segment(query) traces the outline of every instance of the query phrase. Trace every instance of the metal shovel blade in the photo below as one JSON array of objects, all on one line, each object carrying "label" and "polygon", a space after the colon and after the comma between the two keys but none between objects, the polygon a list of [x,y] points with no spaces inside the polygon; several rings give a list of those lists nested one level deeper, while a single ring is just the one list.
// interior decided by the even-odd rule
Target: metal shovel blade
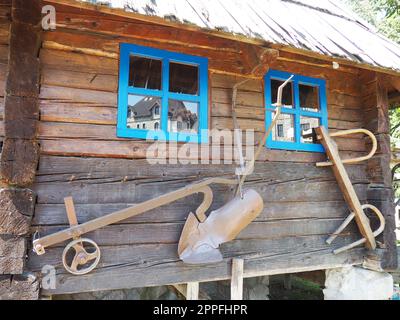
[{"label": "metal shovel blade", "polygon": [[220,244],[233,240],[238,234],[260,214],[263,208],[263,201],[260,195],[254,189],[248,189],[243,192],[243,198],[238,196],[231,200],[219,209],[212,211],[205,221],[200,223],[194,214],[190,213],[182,231],[178,246],[178,252],[180,259],[186,263],[197,264],[216,262],[222,261],[223,257],[218,248]]}]

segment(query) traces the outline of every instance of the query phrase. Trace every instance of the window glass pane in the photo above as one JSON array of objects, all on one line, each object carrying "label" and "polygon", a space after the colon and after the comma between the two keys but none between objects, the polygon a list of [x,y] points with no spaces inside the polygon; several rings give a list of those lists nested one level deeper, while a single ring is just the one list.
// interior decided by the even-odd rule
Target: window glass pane
[{"label": "window glass pane", "polygon": [[197,95],[198,93],[198,67],[196,66],[177,63],[171,62],[169,66],[169,92],[188,94]]},{"label": "window glass pane", "polygon": [[[279,141],[294,142],[295,140],[294,119],[294,115],[289,114],[285,113],[281,113],[277,121],[275,126],[272,130],[272,137],[274,141]],[[272,118],[274,116],[273,112],[272,114]]]},{"label": "window glass pane", "polygon": [[162,61],[154,59],[131,55],[130,58],[129,83],[129,86],[132,86],[140,88],[152,89],[161,90],[162,76]]},{"label": "window glass pane", "polygon": [[182,101],[170,99],[169,101],[168,114],[168,131],[172,132],[193,133],[198,133],[198,103]]},{"label": "window glass pane", "polygon": [[300,104],[301,108],[311,111],[319,111],[320,108],[319,103],[319,92],[318,87],[309,85],[299,84],[299,90]]},{"label": "window glass pane", "polygon": [[[293,108],[294,103],[293,102],[293,86],[292,82],[290,82],[284,87],[282,95],[282,102],[285,107],[289,108]],[[279,86],[283,84],[285,82],[284,81],[273,79],[271,79],[271,90],[272,104],[275,104],[277,101],[277,94]]]},{"label": "window glass pane", "polygon": [[161,98],[157,97],[150,96],[128,95],[128,103],[127,126],[129,128],[149,130],[157,130],[160,128],[161,118],[160,120],[161,108]]},{"label": "window glass pane", "polygon": [[316,128],[316,127],[320,126],[320,118],[315,118],[302,116],[300,117],[301,135],[301,142],[304,143],[314,143],[313,138],[313,133],[312,128]]}]

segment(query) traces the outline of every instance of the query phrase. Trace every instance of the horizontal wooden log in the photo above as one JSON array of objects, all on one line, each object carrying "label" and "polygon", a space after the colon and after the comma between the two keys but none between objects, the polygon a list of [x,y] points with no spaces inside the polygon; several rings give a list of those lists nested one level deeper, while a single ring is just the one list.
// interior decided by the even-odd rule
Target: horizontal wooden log
[{"label": "horizontal wooden log", "polygon": [[[66,273],[59,267],[58,272],[56,289],[47,292],[48,294],[80,292],[88,289],[92,290],[113,289],[131,287],[137,287],[197,281],[210,281],[226,279],[230,277],[229,262],[232,256],[258,255],[258,257],[245,259],[245,277],[269,274],[279,274],[282,270],[295,272],[329,268],[360,263],[363,249],[352,250],[341,255],[331,255],[331,249],[325,243],[322,237],[316,236],[312,237],[297,237],[269,241],[269,246],[265,242],[251,241],[245,244],[241,241],[233,241],[226,244],[226,255],[224,261],[217,264],[198,266],[186,265],[177,259],[176,252],[176,245],[149,245],[145,247],[137,246],[104,248],[103,256],[111,265],[106,262],[104,267],[99,266],[96,270],[89,275],[85,275],[78,278]],[[283,248],[292,248],[289,252],[281,253]],[[37,269],[40,265],[32,263],[32,267]],[[51,262],[60,261],[49,257]],[[46,259],[42,259],[40,263],[46,263]],[[230,249],[234,252],[229,254]],[[261,252],[256,249],[260,248]]]},{"label": "horizontal wooden log", "polygon": [[[24,268],[26,255],[26,242],[25,238],[9,235],[0,235],[0,274],[21,274]],[[2,293],[0,288],[0,300],[1,298],[1,293]]]},{"label": "horizontal wooden log", "polygon": [[392,176],[390,168],[391,154],[379,154],[381,155],[376,155],[369,160],[367,167],[367,172],[370,183],[377,184],[390,188],[392,187]]},{"label": "horizontal wooden log", "polygon": [[39,297],[39,281],[35,275],[31,273],[25,273],[21,275],[8,276],[10,275],[0,277],[0,300],[37,300]]},{"label": "horizontal wooden log", "polygon": [[35,196],[31,190],[25,189],[4,188],[0,190],[0,234],[18,235],[19,236],[28,234],[31,220],[33,215],[35,200]]},{"label": "horizontal wooden log", "polygon": [[42,71],[42,85],[51,86],[59,86],[63,87],[67,86],[71,88],[82,89],[95,90],[111,92],[117,92],[118,86],[118,77],[114,75],[102,74],[96,72],[88,73],[74,71],[62,70],[51,68],[44,67]]},{"label": "horizontal wooden log", "polygon": [[40,98],[46,100],[51,100],[54,102],[82,103],[94,103],[99,105],[108,106],[117,106],[117,95],[113,93],[101,91],[90,90],[69,88],[49,86],[41,86]]},{"label": "horizontal wooden log", "polygon": [[3,142],[3,146],[1,155],[0,166],[1,170],[0,174],[2,181],[10,185],[25,186],[32,184],[34,180],[39,156],[39,147],[37,142],[32,140],[15,139],[5,138]]},{"label": "horizontal wooden log", "polygon": [[[210,84],[213,88],[230,89],[232,90],[234,85],[239,82],[243,81],[243,79],[239,77],[231,76],[233,75],[215,74],[211,74],[211,80]],[[258,80],[250,79],[243,83],[238,87],[238,91],[242,90],[247,91],[259,92],[263,92],[264,88],[263,79]]]},{"label": "horizontal wooden log", "polygon": [[[294,206],[292,202],[266,202],[263,210],[255,221],[260,221],[302,219],[310,218],[315,219],[336,218],[340,218],[344,219],[349,214],[349,210],[344,201],[336,201],[312,202],[298,202]],[[144,223],[170,223],[185,220],[189,212],[193,212],[202,201],[198,197],[192,196],[157,209],[152,210],[136,217],[121,221],[120,224]],[[35,208],[35,215],[31,225],[36,226],[57,225],[67,225],[68,223],[65,207],[63,204],[37,204]],[[132,203],[118,203],[114,204],[75,204],[79,224],[126,208],[134,204]],[[219,197],[214,200],[210,210],[218,208],[225,204]]]},{"label": "horizontal wooden log", "polygon": [[40,46],[40,36],[39,27],[34,27],[24,23],[14,22],[11,24],[10,47],[10,52],[8,73],[6,91],[8,94],[18,96],[37,97],[39,88],[40,75],[38,53]]},{"label": "horizontal wooden log", "polygon": [[15,21],[22,22],[27,24],[36,25],[40,22],[41,14],[41,1],[31,1],[30,0],[28,4],[25,0],[12,0],[12,19]]},{"label": "horizontal wooden log", "polygon": [[41,121],[52,122],[65,122],[78,123],[97,124],[116,125],[117,113],[117,109],[113,107],[92,106],[89,104],[76,104],[72,105],[68,103],[42,103],[40,106],[40,117]]},{"label": "horizontal wooden log", "polygon": [[0,78],[1,80],[5,80],[6,78],[7,67],[8,61],[9,49],[9,45],[0,44]]},{"label": "horizontal wooden log", "polygon": [[43,66],[47,67],[51,67],[53,69],[92,73],[98,73],[106,75],[111,75],[118,76],[118,60],[106,57],[102,57],[90,55],[69,52],[58,50],[41,49],[40,54],[40,60]]},{"label": "horizontal wooden log", "polygon": [[7,95],[5,99],[5,109],[4,116],[5,130],[5,134],[8,138],[19,139],[35,139],[37,132],[37,125],[39,117],[39,110],[37,98]]},{"label": "horizontal wooden log", "polygon": [[[93,239],[99,246],[121,245],[130,244],[128,245],[154,243],[178,243],[184,223],[160,223],[111,225],[86,234],[84,236]],[[270,239],[288,237],[298,237],[312,235],[324,235],[328,237],[342,224],[343,218],[337,219],[306,219],[277,221],[259,222],[253,222],[240,232],[240,234],[234,239],[243,240]],[[64,229],[68,226],[41,226],[39,230],[40,234],[44,236]],[[357,230],[353,226],[346,230],[347,234],[355,233]],[[54,246],[62,246],[67,243],[61,243]]]},{"label": "horizontal wooden log", "polygon": [[[118,138],[116,132],[116,126],[107,125],[67,123],[49,122],[39,122],[38,137],[41,139],[80,139],[103,140],[130,140],[123,138]],[[366,150],[365,145],[365,140],[361,139],[343,138],[339,137],[334,139],[337,143],[340,150],[349,151],[357,151],[362,152]],[[264,132],[264,122],[260,121],[240,118],[238,119],[239,125],[242,130],[255,130],[259,132]],[[213,117],[211,125],[212,129],[229,130],[233,130],[232,120],[229,118],[221,118]],[[146,143],[145,139],[140,141],[142,144]],[[257,140],[261,139],[260,134]]]},{"label": "horizontal wooden log", "polygon": [[0,24],[0,44],[3,45],[8,45],[9,43],[10,25],[8,19],[7,20]]},{"label": "horizontal wooden log", "polygon": [[[75,180],[82,180],[115,178],[117,180],[124,178],[127,180],[138,179],[192,179],[216,176],[228,176],[234,174],[235,164],[214,165],[210,164],[183,165],[177,164],[152,165],[146,160],[107,159],[95,158],[62,157],[42,156],[39,165],[37,176],[37,182],[69,182]],[[324,168],[316,167],[314,163],[269,162],[256,162],[254,172],[248,177],[251,179],[262,179],[268,181],[277,181],[309,179],[327,179],[333,180],[333,175],[330,168]],[[365,164],[355,164],[346,166],[349,176],[353,183],[360,183],[367,182],[365,168]]]},{"label": "horizontal wooden log", "polygon": [[[119,158],[133,159],[155,158],[153,151],[147,154],[148,144],[142,141],[109,141],[95,140],[79,139],[79,143],[76,143],[76,139],[40,139],[41,153],[47,155],[70,156],[102,157],[107,158]],[[300,163],[302,162],[313,163],[326,160],[325,154],[321,153],[300,152],[284,150],[272,150],[264,149],[260,154],[258,161],[269,161],[292,162]],[[180,160],[207,161],[212,160],[220,164],[223,159],[224,151],[219,146],[213,147],[206,145],[201,145],[196,150],[196,146],[191,147],[192,152],[188,155],[180,153]],[[358,152],[341,152],[342,159],[353,158],[361,154]],[[164,157],[157,157],[157,159],[177,159],[175,155],[175,151],[169,154],[168,150]],[[228,149],[229,154],[234,154],[232,149]]]},{"label": "horizontal wooden log", "polygon": [[[66,182],[61,184],[55,183],[41,183],[35,185],[34,190],[37,194],[39,203],[62,203],[65,196],[72,196],[76,203],[135,203],[150,199],[174,189],[180,188],[195,180],[193,179],[187,179],[168,181],[163,181],[159,179],[155,179],[154,181],[143,183],[139,181],[114,182],[94,183],[83,183],[78,181]],[[247,187],[255,188],[262,196],[265,202],[286,201],[290,202],[307,201],[329,201],[342,200],[343,197],[337,186],[336,181],[301,180],[295,181],[278,182],[261,180],[252,181],[249,179]],[[356,184],[355,188],[360,198],[365,200],[366,187],[362,184]],[[222,194],[228,191],[230,195],[232,190],[219,186],[215,188],[216,192]]]}]

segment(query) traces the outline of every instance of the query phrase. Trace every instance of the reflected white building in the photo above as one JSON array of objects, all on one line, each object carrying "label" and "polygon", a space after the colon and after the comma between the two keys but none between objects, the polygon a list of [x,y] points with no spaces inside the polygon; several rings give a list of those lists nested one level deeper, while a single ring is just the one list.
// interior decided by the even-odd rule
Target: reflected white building
[{"label": "reflected white building", "polygon": [[[161,99],[156,97],[144,97],[133,105],[129,105],[128,108],[127,127],[129,128],[149,130],[158,130],[161,126]],[[176,132],[197,133],[198,127],[197,104],[175,100],[169,100],[168,115],[168,132]]]}]

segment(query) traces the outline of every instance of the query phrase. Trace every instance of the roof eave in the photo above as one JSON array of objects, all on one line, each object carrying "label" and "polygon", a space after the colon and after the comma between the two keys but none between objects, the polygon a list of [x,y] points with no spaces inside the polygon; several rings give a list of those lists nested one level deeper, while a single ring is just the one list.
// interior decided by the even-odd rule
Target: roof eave
[{"label": "roof eave", "polygon": [[249,37],[241,34],[237,34],[219,30],[204,28],[192,24],[176,21],[172,21],[156,16],[143,15],[139,13],[127,11],[120,8],[111,8],[107,6],[94,4],[77,0],[44,0],[45,2],[59,4],[84,9],[96,11],[100,13],[109,14],[121,17],[168,26],[195,32],[200,32],[230,40],[243,42],[261,46],[266,46],[271,48],[302,55],[331,62],[337,62],[341,64],[390,75],[400,77],[400,70],[377,66],[348,59],[326,55],[313,51],[294,47],[282,44],[271,43],[263,39]]}]

